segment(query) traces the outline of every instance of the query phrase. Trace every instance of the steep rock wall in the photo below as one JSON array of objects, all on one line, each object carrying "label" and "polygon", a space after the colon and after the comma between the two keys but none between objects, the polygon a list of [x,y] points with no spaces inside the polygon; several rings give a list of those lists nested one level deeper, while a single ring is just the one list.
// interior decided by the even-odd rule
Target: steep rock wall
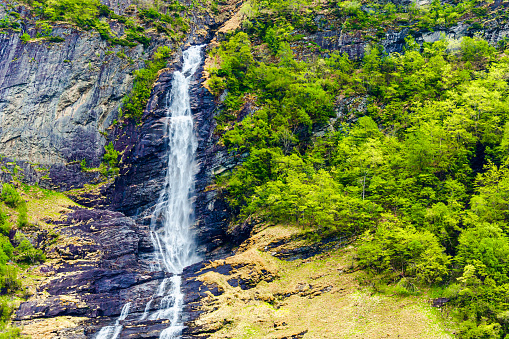
[{"label": "steep rock wall", "polygon": [[[69,324],[52,332],[62,338],[93,338],[102,326],[111,325],[119,315],[123,304],[132,302],[130,314],[121,338],[156,338],[166,326],[163,321],[138,321],[147,304],[165,275],[161,272],[149,272],[151,244],[146,232],[151,210],[159,195],[165,175],[168,149],[163,127],[166,111],[167,96],[171,89],[173,69],[180,67],[182,50],[190,44],[205,43],[212,38],[212,33],[221,24],[209,16],[197,16],[186,45],[178,49],[171,67],[161,71],[141,121],[127,120],[108,131],[108,137],[103,137],[102,131],[110,125],[122,97],[132,85],[131,73],[135,65],[124,68],[120,62],[104,71],[105,77],[86,78],[92,83],[90,90],[97,94],[83,95],[73,100],[71,107],[82,100],[90,110],[78,106],[67,115],[66,123],[71,130],[59,140],[75,151],[72,155],[63,155],[57,147],[52,148],[55,157],[48,160],[50,177],[56,173],[50,186],[58,183],[61,189],[79,187],[95,179],[89,172],[82,173],[77,162],[83,154],[77,145],[72,147],[72,140],[80,141],[78,131],[83,129],[90,134],[80,136],[92,143],[83,151],[90,152],[98,165],[104,143],[113,141],[116,149],[122,152],[121,173],[114,181],[101,185],[95,190],[72,196],[81,204],[95,209],[88,212],[78,211],[69,215],[67,221],[59,226],[58,232],[65,239],[72,234],[85,244],[64,247],[52,260],[39,269],[48,278],[38,286],[37,293],[21,305],[16,314],[16,321],[31,333],[39,333],[63,317],[72,320]],[[217,138],[214,134],[215,104],[211,95],[204,87],[201,68],[192,81],[191,105],[199,140],[196,208],[197,214],[196,232],[202,256],[220,256],[228,252],[228,238],[226,231],[228,208],[215,191],[206,189],[212,182],[212,169],[228,158],[224,149],[216,146]],[[83,59],[77,54],[74,59],[82,68],[70,69],[68,76],[84,76],[89,64],[84,65],[89,55],[95,63],[105,56],[86,50]],[[26,170],[28,181],[42,183],[41,175],[27,162],[35,160],[32,155],[17,161]],[[76,32],[77,44],[85,37],[101,46],[101,39],[92,33]],[[40,125],[53,132],[51,115],[44,110],[37,113],[47,119]],[[125,75],[124,82],[112,83],[101,89],[102,81],[112,81]],[[144,52],[140,46],[131,50],[132,59]],[[72,120],[80,116],[86,120],[86,124]],[[150,310],[155,310],[160,302],[155,299]],[[44,155],[46,146],[35,143]],[[54,105],[60,101],[53,99],[45,105]],[[103,115],[93,112],[104,107]],[[86,253],[96,253],[92,261]],[[34,104],[28,101],[27,106],[39,104],[40,98]],[[44,46],[50,52],[55,45]],[[111,105],[106,109],[101,100]],[[31,46],[20,43],[23,48]],[[5,181],[11,177],[5,174]]]},{"label": "steep rock wall", "polygon": [[[65,173],[69,172],[78,177],[82,176],[77,163],[85,159],[90,166],[96,166],[100,164],[105,142],[104,132],[117,116],[121,100],[131,89],[133,80],[132,72],[141,67],[154,48],[164,42],[156,40],[147,51],[140,45],[130,49],[125,49],[118,46],[109,46],[97,33],[80,31],[66,26],[60,26],[54,29],[57,34],[66,37],[63,43],[50,43],[46,41],[37,41],[25,43],[20,40],[21,34],[12,32],[0,35],[0,153],[11,158],[43,165],[54,169],[50,174],[54,188],[68,189],[80,184],[80,179],[70,180]],[[116,54],[123,50],[128,58],[121,58]]]}]

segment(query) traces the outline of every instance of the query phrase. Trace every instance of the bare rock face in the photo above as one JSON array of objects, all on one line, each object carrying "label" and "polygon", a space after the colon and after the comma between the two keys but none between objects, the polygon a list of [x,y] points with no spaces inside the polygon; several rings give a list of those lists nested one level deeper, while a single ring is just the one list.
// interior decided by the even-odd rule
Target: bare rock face
[{"label": "bare rock face", "polygon": [[[133,84],[133,71],[144,67],[145,63],[159,46],[168,46],[173,49],[173,42],[155,32],[146,33],[152,40],[147,48],[140,44],[134,47],[113,45],[102,39],[96,30],[84,31],[67,24],[58,24],[53,27],[52,35],[63,38],[64,42],[54,43],[41,39],[34,39],[39,31],[29,10],[22,6],[16,6],[15,11],[22,17],[23,31],[33,37],[30,42],[21,41],[22,32],[7,31],[0,35],[0,154],[13,160],[44,166],[48,171],[33,180],[48,188],[63,190],[79,187],[94,180],[96,176],[80,172],[79,161],[86,160],[88,167],[96,167],[101,163],[107,141],[108,129],[117,117],[122,98],[131,91]],[[132,4],[128,0],[106,0],[105,4],[110,6],[119,14]],[[123,36],[125,27],[117,21],[109,21],[111,31],[119,36]],[[0,5],[0,17],[6,15],[4,7]],[[46,175],[49,180],[41,181]]]},{"label": "bare rock face", "polygon": [[[122,213],[108,211],[79,209],[67,216],[67,220],[58,225],[60,239],[48,254],[48,262],[38,267],[36,273],[45,277],[37,287],[36,293],[20,306],[16,314],[16,322],[25,327],[25,331],[29,333],[46,321],[59,317],[82,317],[76,331],[80,336],[87,337],[91,336],[103,326],[110,325],[114,318],[119,316],[124,303],[131,302],[131,318],[139,318],[145,309],[146,303],[150,300],[165,275],[162,271],[151,272],[148,260],[139,259],[141,254],[153,251],[147,228],[136,224],[133,219],[126,217]],[[165,328],[161,321],[154,321],[147,330],[152,326]]]},{"label": "bare rock face", "polygon": [[[59,33],[67,35],[64,42],[56,44],[45,42],[22,43],[19,32],[0,35],[0,107],[2,122],[0,152],[8,156],[43,164],[53,164],[85,159],[92,165],[98,165],[99,147],[104,144],[104,140],[99,133],[111,124],[114,109],[133,84],[131,73],[138,66],[118,57],[113,53],[107,56],[108,46],[97,34],[79,32],[71,29],[61,28]],[[132,59],[138,59],[143,51],[141,45],[130,51]]]}]

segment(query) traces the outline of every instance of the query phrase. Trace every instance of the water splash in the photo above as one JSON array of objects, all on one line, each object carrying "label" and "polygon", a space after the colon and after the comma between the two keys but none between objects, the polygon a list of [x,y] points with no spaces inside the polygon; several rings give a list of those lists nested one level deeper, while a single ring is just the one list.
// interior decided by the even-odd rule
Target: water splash
[{"label": "water splash", "polygon": [[102,328],[96,337],[96,339],[116,339],[119,335],[122,329],[123,325],[120,324],[120,321],[122,321],[126,319],[128,315],[131,304],[132,303],[128,302],[123,307],[120,315],[113,326],[106,326]]}]

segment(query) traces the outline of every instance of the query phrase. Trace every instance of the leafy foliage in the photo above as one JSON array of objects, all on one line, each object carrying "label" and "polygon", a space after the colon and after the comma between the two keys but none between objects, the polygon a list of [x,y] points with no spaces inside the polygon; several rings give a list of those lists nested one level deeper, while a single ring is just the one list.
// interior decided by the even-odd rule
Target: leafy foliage
[{"label": "leafy foliage", "polygon": [[12,208],[16,208],[20,205],[21,205],[23,201],[20,195],[17,191],[11,184],[5,183],[2,186],[2,191],[0,196],[2,201],[4,201],[6,205],[7,205]]},{"label": "leafy foliage", "polygon": [[[211,52],[209,88],[222,102],[222,113],[218,118],[217,132],[237,162],[235,169],[218,175],[217,181],[241,222],[256,217],[274,222],[298,224],[321,237],[333,234],[359,235],[358,259],[360,264],[385,282],[394,282],[397,290],[409,293],[422,285],[443,285],[445,294],[456,307],[455,313],[461,323],[461,338],[501,338],[508,334],[505,309],[507,304],[509,233],[509,89],[507,81],[509,58],[480,38],[446,39],[420,46],[409,36],[403,53],[386,54],[381,46],[372,44],[361,61],[350,60],[348,56],[333,52],[309,61],[297,60],[289,43],[296,23],[288,10],[294,2],[270,3],[263,4],[272,8],[293,27],[252,21],[243,28],[251,34],[239,32],[230,36]],[[451,5],[432,4],[438,13],[447,12],[451,17],[434,16],[436,20],[447,23],[456,20]],[[341,10],[348,16],[361,15],[359,4],[341,3]],[[398,13],[388,6],[383,8],[390,16]],[[459,12],[471,10],[474,5],[468,5]]]},{"label": "leafy foliage", "polygon": [[119,159],[118,159],[120,152],[116,151],[112,142],[111,142],[105,146],[105,153],[103,156],[103,163],[101,166],[101,173],[106,176],[117,175],[119,171]]},{"label": "leafy foliage", "polygon": [[142,116],[151,93],[152,85],[154,82],[160,69],[165,68],[167,59],[171,54],[171,49],[167,46],[159,47],[156,53],[155,53],[152,61],[146,61],[146,68],[135,71],[134,76],[135,76],[133,89],[130,94],[123,99],[123,105],[122,116],[125,118],[133,118],[140,119]]},{"label": "leafy foliage", "polygon": [[[108,6],[102,4],[97,0],[86,0],[82,1],[72,0],[25,0],[29,4],[38,18],[37,25],[39,29],[37,37],[45,37],[52,42],[62,42],[63,38],[56,36],[51,36],[52,28],[51,23],[65,21],[76,25],[84,30],[96,29],[102,38],[113,44],[130,47],[134,47],[139,43],[145,47],[149,46],[151,39],[145,31],[154,25],[159,33],[164,33],[175,41],[183,37],[179,33],[189,31],[188,19],[181,17],[177,12],[172,13],[174,7],[168,5],[167,14],[162,14],[154,7],[141,8],[137,19],[115,14]],[[125,27],[124,35],[120,37],[113,33],[108,19],[123,23]],[[17,22],[13,23],[11,19],[3,19],[0,23],[0,28],[16,26]],[[28,42],[31,38],[25,33],[22,38],[24,42]],[[136,24],[137,21],[145,25]]]},{"label": "leafy foliage", "polygon": [[19,244],[15,249],[16,256],[15,259],[18,262],[29,264],[33,264],[47,260],[45,256],[41,249],[35,249],[28,239],[23,236],[21,236],[17,238]]},{"label": "leafy foliage", "polygon": [[358,251],[359,261],[361,265],[372,268],[379,273],[394,274],[403,277],[416,277],[422,282],[430,284],[442,281],[448,274],[448,267],[450,263],[450,258],[445,253],[436,236],[428,231],[418,231],[410,225],[404,225],[391,215],[384,215],[385,221],[380,224],[374,234],[369,231],[365,233]]}]

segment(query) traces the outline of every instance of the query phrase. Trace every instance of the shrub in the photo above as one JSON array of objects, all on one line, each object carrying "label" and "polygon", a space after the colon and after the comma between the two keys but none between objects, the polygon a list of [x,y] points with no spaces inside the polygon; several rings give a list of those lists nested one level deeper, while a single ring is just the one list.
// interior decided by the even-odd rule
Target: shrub
[{"label": "shrub", "polygon": [[22,203],[22,199],[21,197],[15,188],[11,185],[7,183],[6,183],[2,185],[2,192],[0,197],[5,203],[7,205],[12,208],[16,208],[17,207]]},{"label": "shrub", "polygon": [[489,277],[500,283],[504,283],[508,282],[509,266],[507,259],[509,256],[509,239],[499,227],[493,224],[485,223],[481,223],[463,231],[459,239],[458,252],[455,258],[461,269],[471,264],[480,273],[483,278]]},{"label": "shrub", "polygon": [[57,43],[65,41],[65,39],[61,37],[57,36],[50,36],[48,39],[48,41],[52,42]]},{"label": "shrub", "polygon": [[106,176],[118,174],[119,170],[118,164],[119,162],[118,158],[120,153],[114,149],[114,145],[111,141],[109,144],[105,146],[105,154],[103,155],[103,159],[104,165],[102,166],[101,173]]},{"label": "shrub", "polygon": [[8,235],[11,229],[11,226],[8,220],[8,217],[6,213],[2,211],[0,211],[0,233],[4,235]]},{"label": "shrub", "polygon": [[346,15],[356,15],[361,9],[361,3],[357,1],[353,0],[355,1],[346,1],[340,4],[341,7]]},{"label": "shrub", "polygon": [[2,265],[0,268],[0,288],[1,294],[5,294],[12,293],[18,291],[22,286],[22,281],[18,278],[17,273],[17,268],[12,265]]},{"label": "shrub", "polygon": [[80,163],[80,168],[82,172],[87,172],[93,169],[89,167],[88,166],[86,159],[82,159]]},{"label": "shrub", "polygon": [[464,61],[480,61],[486,58],[491,57],[495,50],[495,48],[491,47],[487,41],[482,39],[478,38],[463,37],[461,41],[461,53]]},{"label": "shrub", "polygon": [[25,32],[25,33],[22,34],[21,38],[20,38],[22,42],[26,43],[30,41],[31,38],[29,34]]},{"label": "shrub", "polygon": [[406,226],[390,215],[385,215],[387,221],[379,225],[375,233],[366,232],[358,249],[358,258],[361,265],[382,274],[389,273],[395,273],[403,277],[416,277],[419,281],[430,284],[442,281],[444,277],[448,274],[448,267],[450,263],[450,258],[445,254],[443,249],[434,235],[427,231],[418,231],[410,226]]},{"label": "shrub", "polygon": [[127,58],[126,54],[122,51],[120,51],[116,53],[117,57],[122,58],[120,59],[125,59]]},{"label": "shrub", "polygon": [[27,338],[24,336],[22,337],[21,334],[21,329],[16,327],[9,327],[5,329],[0,333],[0,339],[8,339],[21,338]]},{"label": "shrub", "polygon": [[131,93],[123,99],[123,116],[126,118],[133,118],[140,119],[142,116],[151,93],[152,85],[157,77],[158,71],[166,66],[166,60],[171,54],[171,49],[166,46],[164,47],[159,47],[156,53],[154,53],[153,61],[147,61],[145,69],[140,69],[134,72],[134,76],[135,76],[133,89]]},{"label": "shrub", "polygon": [[98,0],[49,0],[45,1],[44,16],[54,21],[61,20],[72,22],[77,24],[82,27],[88,27],[99,14],[99,6],[100,4]]},{"label": "shrub", "polygon": [[19,244],[15,249],[16,254],[15,259],[18,263],[19,262],[30,264],[34,264],[45,261],[46,257],[41,249],[35,249],[28,239],[23,238]]},{"label": "shrub", "polygon": [[27,206],[25,202],[24,202],[20,204],[18,210],[19,214],[18,215],[17,224],[19,228],[24,228],[30,225],[29,224],[27,213]]},{"label": "shrub", "polygon": [[162,16],[161,15],[155,8],[149,8],[147,9],[141,9],[139,15],[140,18],[143,19],[158,19]]}]

